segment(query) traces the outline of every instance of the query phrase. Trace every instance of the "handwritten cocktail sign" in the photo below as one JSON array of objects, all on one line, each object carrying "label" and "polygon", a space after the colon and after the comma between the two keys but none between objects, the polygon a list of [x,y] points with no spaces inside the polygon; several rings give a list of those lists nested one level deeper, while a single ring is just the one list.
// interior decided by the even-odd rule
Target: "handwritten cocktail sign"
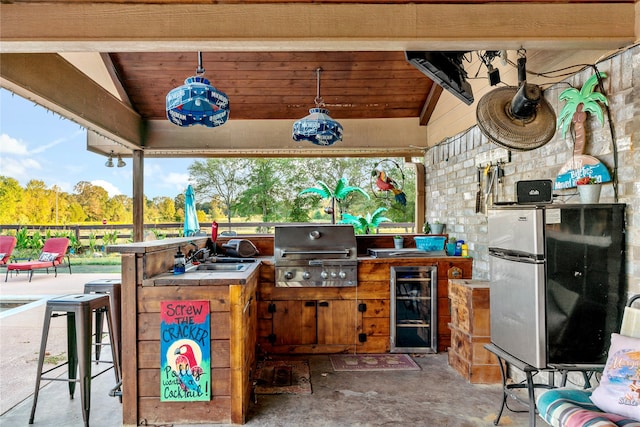
[{"label": "handwritten cocktail sign", "polygon": [[207,401],[211,399],[211,375],[210,318],[209,301],[161,301],[160,343],[161,361],[160,401]]}]

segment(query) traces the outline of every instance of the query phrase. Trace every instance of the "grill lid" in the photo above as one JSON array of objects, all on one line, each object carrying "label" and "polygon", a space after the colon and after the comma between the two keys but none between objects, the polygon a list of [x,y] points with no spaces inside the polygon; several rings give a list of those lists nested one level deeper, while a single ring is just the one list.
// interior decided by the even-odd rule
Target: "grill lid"
[{"label": "grill lid", "polygon": [[357,260],[357,246],[353,226],[344,224],[334,225],[308,225],[284,225],[275,227],[274,244],[274,252],[276,264],[295,260],[330,259]]}]

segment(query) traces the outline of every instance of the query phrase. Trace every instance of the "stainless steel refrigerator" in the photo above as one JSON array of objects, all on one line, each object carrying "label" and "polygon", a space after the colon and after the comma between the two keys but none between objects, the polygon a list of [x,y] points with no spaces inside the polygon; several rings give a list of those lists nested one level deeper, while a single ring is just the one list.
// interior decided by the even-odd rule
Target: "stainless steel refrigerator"
[{"label": "stainless steel refrigerator", "polygon": [[507,206],[488,210],[488,225],[490,268],[490,305],[491,339],[494,344],[515,357],[537,368],[560,364],[583,365],[605,363],[611,334],[619,330],[626,298],[625,253],[625,204],[569,204],[538,206]]}]

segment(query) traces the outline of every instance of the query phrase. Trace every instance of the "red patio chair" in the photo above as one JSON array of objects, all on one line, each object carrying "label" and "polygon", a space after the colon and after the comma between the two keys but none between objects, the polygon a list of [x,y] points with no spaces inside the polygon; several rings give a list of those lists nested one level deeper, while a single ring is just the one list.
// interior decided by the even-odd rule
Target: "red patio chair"
[{"label": "red patio chair", "polygon": [[15,236],[2,235],[0,238],[0,266],[3,266],[9,263],[12,252],[16,245],[17,240]]},{"label": "red patio chair", "polygon": [[67,264],[71,275],[71,266],[69,257],[66,253],[69,245],[69,239],[65,237],[59,238],[50,238],[46,240],[39,257],[37,260],[7,264],[7,270],[5,278],[5,282],[7,281],[9,272],[29,271],[29,283],[31,280],[35,269],[46,269],[48,274],[48,268],[53,268],[55,272],[55,277],[57,277],[57,266],[61,265],[64,261],[64,257],[67,256]]}]

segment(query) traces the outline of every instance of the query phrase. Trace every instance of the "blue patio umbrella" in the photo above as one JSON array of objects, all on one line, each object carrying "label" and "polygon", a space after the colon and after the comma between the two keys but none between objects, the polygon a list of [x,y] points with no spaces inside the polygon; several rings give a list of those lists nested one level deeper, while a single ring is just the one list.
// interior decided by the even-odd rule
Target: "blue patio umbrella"
[{"label": "blue patio umbrella", "polygon": [[191,236],[198,232],[200,229],[196,210],[195,193],[191,185],[188,185],[185,195],[184,223],[184,236]]}]

